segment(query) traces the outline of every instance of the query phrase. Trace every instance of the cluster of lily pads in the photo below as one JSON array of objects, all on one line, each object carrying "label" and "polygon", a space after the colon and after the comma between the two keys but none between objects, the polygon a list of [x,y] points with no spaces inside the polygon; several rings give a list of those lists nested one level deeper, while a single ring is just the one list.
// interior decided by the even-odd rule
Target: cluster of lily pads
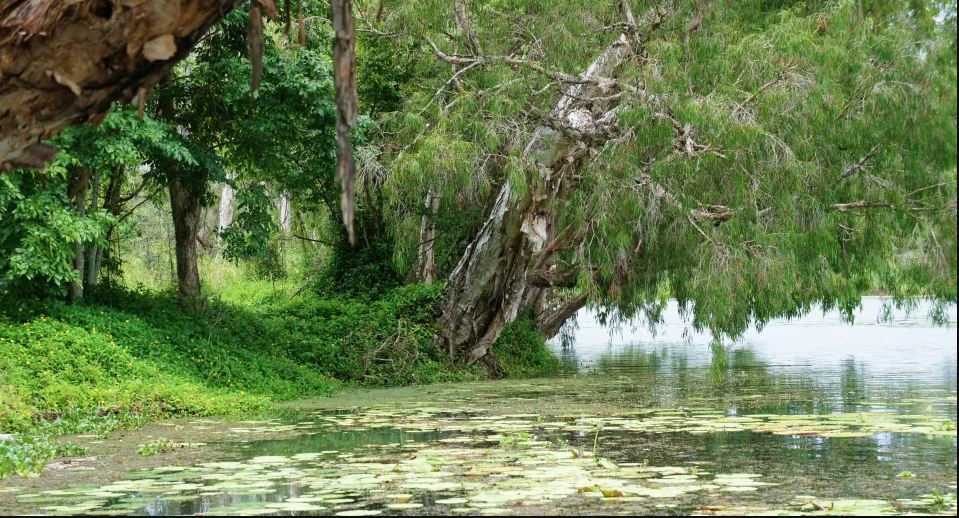
[{"label": "cluster of lily pads", "polygon": [[[693,467],[661,467],[635,463],[615,464],[607,460],[575,455],[544,442],[529,439],[526,449],[481,449],[420,443],[369,445],[352,452],[323,451],[283,456],[258,456],[242,462],[213,462],[190,466],[168,466],[135,473],[129,479],[102,486],[19,494],[17,503],[36,506],[41,512],[53,515],[70,515],[181,514],[252,516],[296,513],[353,516],[388,514],[455,514],[478,515],[555,513],[560,511],[601,513],[672,508],[703,514],[721,514],[771,511],[759,499],[746,496],[777,484],[766,482],[761,474],[739,473],[713,473]],[[813,497],[799,497],[782,511],[821,514],[858,514],[865,509],[885,512],[930,507],[926,501],[874,502],[821,501]],[[947,514],[954,509],[955,495],[948,495],[951,504],[939,509]]]},{"label": "cluster of lily pads", "polygon": [[[467,442],[488,440],[476,433],[504,433],[527,432],[535,428],[563,432],[586,432],[601,428],[610,431],[705,434],[719,432],[738,432],[747,431],[780,435],[837,437],[865,437],[881,433],[901,433],[956,436],[955,427],[941,426],[946,420],[937,417],[883,413],[831,414],[821,415],[784,415],[760,414],[741,416],[731,416],[720,410],[700,409],[666,410],[658,409],[644,410],[601,417],[574,415],[556,416],[543,423],[540,414],[483,415],[481,410],[470,408],[459,408],[454,415],[449,409],[423,406],[406,409],[372,409],[361,413],[345,415],[318,415],[317,419],[335,426],[354,430],[388,428],[424,433],[441,431],[448,433],[462,432],[463,436],[444,439],[448,442]],[[475,414],[465,420],[461,415],[465,413]]]}]

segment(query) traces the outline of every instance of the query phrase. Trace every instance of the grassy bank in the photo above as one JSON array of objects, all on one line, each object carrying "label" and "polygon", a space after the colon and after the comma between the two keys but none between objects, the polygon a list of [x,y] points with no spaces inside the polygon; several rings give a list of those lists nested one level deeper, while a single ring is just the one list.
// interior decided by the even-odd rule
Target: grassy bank
[{"label": "grassy bank", "polygon": [[[344,385],[403,385],[472,380],[493,376],[527,376],[548,373],[557,363],[532,328],[520,324],[508,330],[494,348],[496,363],[472,368],[449,363],[433,346],[435,310],[442,294],[437,286],[414,285],[393,289],[377,300],[321,296],[306,289],[292,297],[289,290],[278,290],[266,282],[249,281],[231,284],[229,299],[215,298],[206,301],[198,312],[181,310],[172,292],[122,289],[102,290],[77,305],[54,299],[4,297],[0,302],[0,432],[24,435],[59,435],[92,430],[101,433],[120,426],[132,426],[157,417],[175,415],[205,416],[256,412],[269,409],[274,401],[331,395]],[[44,446],[47,457],[63,454],[54,448]]]}]

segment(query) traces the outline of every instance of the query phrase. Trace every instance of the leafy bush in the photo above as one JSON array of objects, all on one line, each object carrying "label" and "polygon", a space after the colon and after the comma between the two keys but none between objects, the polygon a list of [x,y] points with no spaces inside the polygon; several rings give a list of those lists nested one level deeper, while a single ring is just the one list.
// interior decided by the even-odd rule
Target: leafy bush
[{"label": "leafy bush", "polygon": [[521,378],[543,376],[556,373],[559,369],[560,363],[556,356],[548,349],[540,331],[529,316],[523,316],[515,321],[503,331],[491,349],[493,357],[492,362],[497,375],[504,377]]},{"label": "leafy bush", "polygon": [[13,473],[25,477],[36,477],[49,459],[53,458],[78,456],[89,454],[89,449],[70,442],[60,445],[47,436],[33,438],[24,436],[15,441],[6,440],[0,441],[0,481]]}]

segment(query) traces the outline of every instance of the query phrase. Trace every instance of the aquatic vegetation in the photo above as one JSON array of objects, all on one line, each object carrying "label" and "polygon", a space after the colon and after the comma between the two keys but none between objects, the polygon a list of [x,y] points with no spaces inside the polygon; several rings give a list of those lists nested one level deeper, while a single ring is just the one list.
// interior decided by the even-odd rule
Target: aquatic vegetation
[{"label": "aquatic vegetation", "polygon": [[147,444],[141,445],[137,452],[138,455],[145,456],[155,455],[168,452],[173,450],[182,448],[203,446],[205,443],[197,443],[177,442],[162,438]]},{"label": "aquatic vegetation", "polygon": [[78,456],[87,454],[89,449],[70,442],[60,445],[50,438],[45,436],[34,438],[26,436],[19,436],[15,441],[5,440],[0,442],[0,480],[14,474],[24,477],[33,477],[38,476],[48,460],[53,458]]},{"label": "aquatic vegetation", "polygon": [[[672,410],[650,409],[637,412],[623,412],[614,416],[572,418],[537,424],[526,419],[521,415],[482,415],[480,410],[467,406],[444,408],[423,404],[402,409],[371,409],[346,416],[316,415],[318,421],[352,429],[368,429],[387,426],[416,432],[439,431],[486,432],[492,434],[511,434],[521,430],[531,430],[534,425],[563,432],[594,432],[593,450],[598,449],[601,430],[618,432],[673,433],[702,434],[745,431],[778,435],[831,437],[835,438],[864,437],[886,432],[956,436],[956,430],[940,430],[916,416],[881,412],[850,414],[804,415],[800,414],[786,415],[761,414],[737,416],[728,416],[724,412],[705,409],[682,413]],[[451,412],[477,414],[467,421],[451,416]]]},{"label": "aquatic vegetation", "polygon": [[536,436],[524,432],[522,433],[512,434],[504,436],[499,439],[499,447],[503,449],[527,449],[532,445],[536,444]]},{"label": "aquatic vegetation", "polygon": [[934,426],[934,431],[956,431],[957,427],[955,421],[948,420],[940,423]]}]

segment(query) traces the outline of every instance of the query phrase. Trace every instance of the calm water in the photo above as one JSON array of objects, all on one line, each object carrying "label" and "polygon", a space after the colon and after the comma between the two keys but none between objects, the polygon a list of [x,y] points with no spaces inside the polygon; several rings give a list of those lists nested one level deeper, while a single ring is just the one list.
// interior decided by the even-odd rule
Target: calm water
[{"label": "calm water", "polygon": [[[688,334],[674,305],[655,335],[644,328],[611,331],[600,326],[589,312],[580,313],[574,342],[552,344],[557,354],[583,374],[551,379],[430,386],[402,396],[388,390],[376,393],[372,403],[340,411],[307,410],[294,420],[302,433],[294,439],[218,445],[235,462],[132,473],[129,480],[71,496],[46,512],[160,515],[181,514],[378,514],[449,515],[584,513],[706,514],[728,512],[816,512],[815,505],[831,506],[836,514],[936,512],[955,516],[957,380],[956,309],[950,311],[950,327],[932,327],[922,304],[912,316],[899,311],[890,323],[877,323],[882,301],[867,299],[854,327],[841,322],[836,314],[816,315],[789,322],[776,322],[717,352],[706,335]],[[935,489],[943,500],[929,496]]]},{"label": "calm water", "polygon": [[[935,327],[928,318],[929,304],[922,303],[913,311],[894,310],[891,322],[877,320],[882,313],[883,301],[878,298],[865,298],[853,326],[843,322],[838,313],[815,313],[798,320],[772,322],[759,333],[752,329],[742,340],[726,345],[728,375],[759,370],[775,375],[791,377],[798,383],[815,383],[830,390],[833,397],[840,400],[850,392],[866,390],[870,396],[885,397],[907,390],[931,393],[940,392],[955,393],[957,385],[957,312],[955,306],[949,309],[949,326]],[[664,314],[664,322],[652,332],[644,326],[609,329],[602,326],[593,314],[585,310],[578,315],[574,340],[565,346],[557,339],[550,343],[556,354],[582,371],[673,378],[684,371],[709,368],[714,361],[709,334],[690,332],[673,301]],[[955,417],[955,406],[950,414]]]}]

